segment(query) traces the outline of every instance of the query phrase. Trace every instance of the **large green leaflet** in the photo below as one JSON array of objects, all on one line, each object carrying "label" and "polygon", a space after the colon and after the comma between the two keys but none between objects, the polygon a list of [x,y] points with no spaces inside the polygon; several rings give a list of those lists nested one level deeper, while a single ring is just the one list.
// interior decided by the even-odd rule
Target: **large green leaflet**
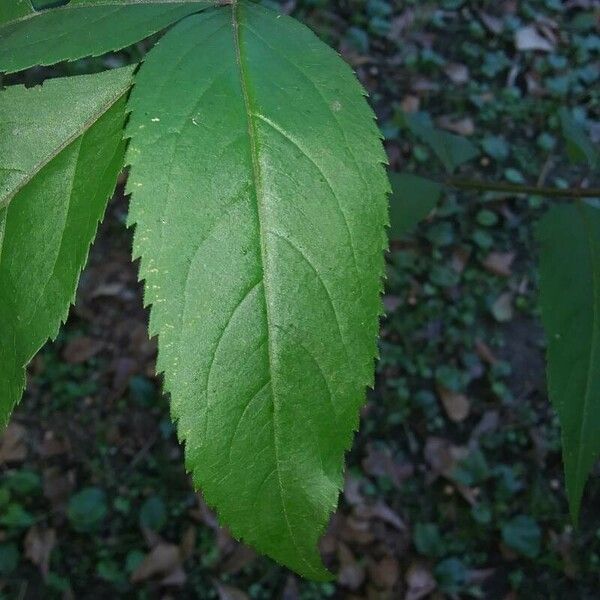
[{"label": "large green leaflet", "polygon": [[4,206],[53,158],[76,139],[106,111],[115,101],[123,96],[125,82],[130,83],[132,71],[127,69],[99,74],[95,77],[78,77],[48,81],[43,85],[27,90],[21,86],[10,87],[0,93],[0,207]]},{"label": "large green leaflet", "polygon": [[573,519],[577,522],[583,491],[587,477],[600,452],[600,208],[590,203],[580,202],[574,204],[553,206],[539,223],[538,234],[540,245],[540,297],[543,322],[548,340],[547,352],[549,394],[561,421],[566,482]]},{"label": "large green leaflet", "polygon": [[133,193],[130,220],[136,224],[134,255],[142,257],[141,276],[146,282],[146,303],[153,306],[149,331],[159,335],[159,370],[165,373],[165,386],[172,396],[172,413],[186,447],[186,461],[197,485],[235,535],[308,578],[327,579],[316,544],[336,503],[342,480],[344,451],[350,446],[367,385],[372,384],[383,267],[388,185],[383,165],[385,157],[372,113],[351,70],[307,29],[292,19],[244,2],[191,16],[172,29],[145,59],[130,100],[129,190]]},{"label": "large green leaflet", "polygon": [[161,30],[184,17],[216,4],[216,0],[72,0],[63,7],[39,11],[34,10],[29,0],[0,0],[0,71],[13,72],[37,65],[48,65],[65,60],[71,60],[104,53],[125,47]]},{"label": "large green leaflet", "polygon": [[[13,407],[20,398],[24,387],[25,367],[46,340],[55,337],[74,297],[78,279],[99,222],[123,164],[124,148],[122,133],[125,117],[125,95],[130,86],[132,71],[128,68],[96,75],[49,81],[41,87],[29,89],[19,86],[0,92],[0,226],[0,422],[5,425]],[[41,119],[38,146],[30,145],[31,158],[20,151],[37,119]],[[57,125],[53,133],[45,127],[51,121]],[[41,113],[52,108],[51,115]],[[16,151],[10,154],[11,143]]]}]

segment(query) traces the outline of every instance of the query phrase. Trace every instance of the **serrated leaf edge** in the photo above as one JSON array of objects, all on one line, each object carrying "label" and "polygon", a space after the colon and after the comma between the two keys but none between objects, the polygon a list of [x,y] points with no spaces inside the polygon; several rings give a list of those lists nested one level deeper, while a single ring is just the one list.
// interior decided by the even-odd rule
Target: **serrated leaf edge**
[{"label": "serrated leaf edge", "polygon": [[[186,449],[187,439],[177,426],[177,437],[184,450],[186,472],[192,479],[195,489],[202,494],[206,504],[215,514],[220,525],[227,528],[234,539],[252,546],[262,554],[269,556],[276,563],[287,568],[288,566],[276,558],[271,556],[262,543],[251,541],[233,525],[229,523],[222,517],[220,507],[204,494],[194,475],[194,469],[188,464],[188,454]],[[329,520],[339,505],[339,495],[343,488],[344,478],[343,473],[345,469],[347,453],[351,450],[360,422],[360,412],[357,408],[354,418],[354,422],[346,440],[344,452],[342,469],[336,485],[338,494],[335,500],[328,508],[329,517],[323,525],[319,526],[318,537],[322,537],[326,530]],[[386,220],[382,228],[380,279],[379,295],[380,295],[378,316],[381,318],[385,313],[382,295],[385,287],[386,274],[385,267],[385,253],[389,246],[387,231],[390,225],[389,211],[386,212]],[[386,168],[390,165],[382,146],[382,156],[377,162],[387,182],[385,193],[388,200],[392,190],[387,175]],[[132,254],[133,260],[141,259],[141,263],[138,276],[138,281],[145,283],[145,277],[143,276],[145,259],[140,252]],[[347,68],[351,70],[363,97],[368,98],[369,94],[356,78],[356,74],[337,51],[337,55]],[[223,3],[213,8],[213,10],[231,9],[234,16],[238,0],[232,0],[231,2]],[[363,384],[365,388],[365,398],[367,389],[374,389],[375,380],[374,367],[372,379]],[[380,357],[377,345],[378,334],[375,343],[375,352],[373,357],[373,368]],[[334,576],[323,577],[321,573],[317,573],[314,579],[322,581],[330,581]],[[179,421],[173,411],[173,407],[171,402],[170,411],[172,420],[177,425]],[[144,307],[152,309],[153,303],[144,301]],[[380,130],[377,137],[381,143],[385,139]],[[156,333],[153,337],[157,338],[160,354],[160,334]],[[136,228],[137,222],[128,222],[129,227]],[[164,376],[164,369],[157,370],[157,375]],[[168,395],[172,394],[165,384],[163,389]],[[371,109],[373,121],[377,121],[375,114]],[[133,136],[126,133],[125,137],[128,141]],[[131,162],[126,160],[126,167],[132,166]],[[313,567],[307,563],[311,571],[315,572]],[[254,151],[251,159],[256,160]],[[127,190],[131,195],[135,190]],[[133,110],[128,108],[128,114]],[[281,18],[290,18],[285,15]],[[364,398],[361,404],[366,403]]]}]

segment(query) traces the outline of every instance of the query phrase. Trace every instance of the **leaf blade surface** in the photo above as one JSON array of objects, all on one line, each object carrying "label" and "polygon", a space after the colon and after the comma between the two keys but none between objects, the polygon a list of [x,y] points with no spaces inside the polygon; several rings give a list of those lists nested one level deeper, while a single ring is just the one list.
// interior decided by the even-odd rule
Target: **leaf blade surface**
[{"label": "leaf blade surface", "polygon": [[101,73],[94,77],[77,77],[48,80],[44,84],[26,90],[23,86],[10,86],[0,93],[0,206],[6,206],[10,201],[40,170],[67,146],[80,136],[118,99],[122,96],[130,83],[132,70],[128,68]]},{"label": "leaf blade surface", "polygon": [[590,471],[600,452],[600,322],[600,208],[587,202],[552,206],[540,222],[537,231],[540,244],[540,298],[542,318],[548,341],[547,354],[549,395],[561,422],[564,464],[568,497],[573,521],[577,521],[585,483]]},{"label": "leaf blade surface", "polygon": [[366,386],[372,384],[378,322],[389,187],[381,164],[385,159],[378,133],[360,88],[348,67],[307,29],[288,18],[245,3],[192,16],[176,26],[148,56],[140,72],[129,104],[133,114],[129,123],[132,203],[130,218],[136,225],[134,253],[143,257],[140,275],[146,282],[146,303],[152,305],[150,331],[159,334],[159,371],[163,371],[180,437],[186,442],[186,462],[200,488],[235,535],[306,576],[318,579],[328,578],[315,546],[334,506],[342,483],[343,454],[350,444]]},{"label": "leaf blade surface", "polygon": [[73,0],[64,6],[36,11],[27,0],[3,0],[8,3],[0,9],[0,71],[11,73],[38,65],[50,65],[61,61],[101,55],[112,50],[118,50],[160,31],[175,22],[206,7],[212,6],[217,2],[209,0]]},{"label": "leaf blade surface", "polygon": [[[44,94],[54,98],[61,89],[64,96],[75,103],[74,92],[85,92],[91,96],[96,95],[96,121],[87,123],[78,136],[65,144],[62,138],[55,139],[61,148],[50,155],[47,161],[34,165],[28,179],[0,209],[0,422],[5,425],[14,406],[21,397],[25,382],[25,367],[42,345],[57,334],[60,325],[66,318],[89,247],[123,162],[124,148],[122,133],[125,116],[125,95],[131,83],[131,68],[103,74],[47,82],[41,89],[18,87],[0,92],[0,114],[6,117],[5,102],[18,100],[32,107],[46,104]],[[24,114],[18,111],[12,124],[16,129],[11,138],[15,143]],[[55,112],[55,118],[61,118],[60,112]],[[110,87],[113,94],[104,93]]]}]

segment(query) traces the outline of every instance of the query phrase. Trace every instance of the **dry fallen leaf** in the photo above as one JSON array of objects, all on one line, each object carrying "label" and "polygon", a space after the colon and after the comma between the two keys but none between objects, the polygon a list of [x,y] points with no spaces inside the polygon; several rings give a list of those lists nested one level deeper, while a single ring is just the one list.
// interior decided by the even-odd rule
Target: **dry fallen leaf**
[{"label": "dry fallen leaf", "polygon": [[61,455],[67,453],[70,449],[70,445],[68,441],[60,436],[57,436],[54,431],[49,430],[45,432],[43,440],[39,448],[39,453],[42,458],[49,458]]},{"label": "dry fallen leaf", "polygon": [[424,598],[436,589],[436,582],[431,572],[425,565],[418,563],[413,563],[409,568],[405,577],[407,588],[405,600],[420,600]]},{"label": "dry fallen leaf", "polygon": [[256,553],[252,548],[241,543],[237,543],[234,548],[233,552],[220,564],[220,572],[231,574],[235,574],[239,572],[256,559]]},{"label": "dry fallen leaf", "polygon": [[394,313],[397,309],[402,303],[402,299],[398,296],[386,294],[383,298],[383,302],[385,310],[387,315]]},{"label": "dry fallen leaf", "polygon": [[475,447],[478,445],[478,441],[481,436],[488,434],[497,430],[500,424],[500,413],[496,410],[488,410],[483,415],[477,425],[473,429],[469,441],[469,447]]},{"label": "dry fallen leaf", "polygon": [[475,349],[477,354],[481,359],[489,364],[497,364],[498,360],[491,349],[486,343],[479,339],[475,340]]},{"label": "dry fallen leaf", "polygon": [[437,390],[442,404],[448,417],[454,422],[460,423],[466,419],[470,412],[470,402],[466,395],[448,389],[441,386],[438,386]]},{"label": "dry fallen leaf", "polygon": [[187,577],[185,572],[181,566],[179,566],[165,576],[160,582],[162,586],[172,586],[181,587],[185,584]]},{"label": "dry fallen leaf", "polygon": [[464,246],[459,246],[453,250],[451,261],[451,266],[454,271],[460,274],[464,271],[469,261],[472,252],[471,249]]},{"label": "dry fallen leaf", "polygon": [[431,468],[432,475],[442,475],[450,480],[456,464],[468,455],[468,451],[466,448],[453,445],[450,441],[439,437],[431,436],[426,441],[424,451],[425,458]]},{"label": "dry fallen leaf", "polygon": [[379,501],[371,505],[366,504],[355,508],[355,514],[358,518],[366,520],[378,519],[390,525],[400,531],[405,531],[407,528],[404,522],[397,513],[396,513],[386,504],[382,501]]},{"label": "dry fallen leaf", "polygon": [[27,447],[25,441],[26,429],[22,426],[16,423],[10,423],[7,427],[0,439],[0,464],[16,462],[22,462],[27,456]]},{"label": "dry fallen leaf", "polygon": [[361,493],[360,489],[362,481],[347,474],[346,476],[344,488],[344,498],[349,505],[354,506],[364,503],[364,498]]},{"label": "dry fallen leaf", "polygon": [[85,336],[81,336],[73,339],[68,343],[63,351],[62,356],[65,361],[72,364],[78,364],[86,362],[100,352],[103,348],[103,344],[101,341]]},{"label": "dry fallen leaf", "polygon": [[458,85],[462,85],[468,82],[470,77],[469,70],[467,66],[461,63],[455,63],[451,62],[446,64],[444,68],[444,72],[452,82]]},{"label": "dry fallen leaf", "polygon": [[377,449],[372,445],[368,445],[367,450],[367,455],[362,461],[362,466],[366,474],[376,477],[387,476],[399,490],[405,480],[413,475],[413,466],[408,463],[400,463],[395,460],[387,449],[383,450]]},{"label": "dry fallen leaf", "polygon": [[406,95],[401,102],[401,107],[403,112],[408,113],[413,113],[418,111],[420,107],[420,100],[418,96],[412,95]]},{"label": "dry fallen leaf", "polygon": [[167,577],[177,571],[181,565],[181,556],[179,547],[173,544],[161,543],[154,547],[132,574],[130,579],[132,583],[138,583],[154,577],[158,575]]},{"label": "dry fallen leaf", "polygon": [[437,119],[437,124],[442,128],[462,136],[470,136],[474,134],[475,130],[475,126],[473,120],[468,117],[456,120],[446,116],[442,116]]},{"label": "dry fallen leaf", "polygon": [[219,600],[250,600],[247,594],[238,588],[217,582],[215,582],[215,586],[217,590],[219,596]]},{"label": "dry fallen leaf", "polygon": [[196,546],[197,532],[197,528],[191,524],[184,532],[181,539],[180,544],[180,549],[182,560],[187,560],[193,556]]},{"label": "dry fallen leaf", "polygon": [[214,530],[218,530],[219,526],[218,521],[214,513],[205,502],[201,493],[197,493],[196,495],[198,503],[198,508],[190,510],[189,514],[195,519],[205,525]]},{"label": "dry fallen leaf", "polygon": [[439,90],[440,86],[437,82],[435,82],[430,79],[423,77],[419,77],[411,84],[411,91],[418,93],[424,93],[435,92]]},{"label": "dry fallen leaf", "polygon": [[53,466],[44,470],[43,475],[43,491],[45,498],[49,500],[54,511],[62,510],[75,486],[75,478],[72,471],[65,472],[57,466]]},{"label": "dry fallen leaf", "polygon": [[90,299],[101,297],[117,297],[122,295],[125,287],[122,282],[115,282],[111,283],[104,283],[97,286],[90,295]]},{"label": "dry fallen leaf", "polygon": [[515,258],[515,252],[509,252],[503,253],[501,252],[491,252],[482,262],[485,269],[494,274],[505,277],[509,277],[512,273],[512,264]]},{"label": "dry fallen leaf", "polygon": [[514,314],[513,303],[513,294],[510,292],[505,292],[498,297],[492,306],[492,314],[498,322],[507,322],[512,320]]},{"label": "dry fallen leaf", "polygon": [[367,520],[351,516],[341,519],[339,533],[339,537],[345,541],[355,544],[370,544],[375,540],[375,536],[372,530],[372,523],[368,520]]},{"label": "dry fallen leaf", "polygon": [[554,45],[548,38],[543,36],[534,25],[529,25],[518,30],[515,34],[515,45],[518,50],[523,51],[537,51],[552,52],[554,49]]},{"label": "dry fallen leaf", "polygon": [[50,556],[56,542],[56,533],[54,529],[34,525],[29,530],[25,537],[24,541],[25,555],[33,564],[37,566],[45,579],[49,571],[49,564]]},{"label": "dry fallen leaf", "polygon": [[288,575],[285,587],[282,593],[281,600],[300,600],[300,593],[297,578],[292,575]]},{"label": "dry fallen leaf", "polygon": [[338,548],[338,558],[340,563],[340,567],[338,573],[337,578],[340,585],[349,589],[355,591],[361,586],[365,578],[365,569],[356,559],[348,547],[344,543],[339,543]]},{"label": "dry fallen leaf", "polygon": [[394,557],[387,556],[377,562],[373,562],[369,567],[370,578],[379,588],[390,589],[395,586],[399,578],[399,566],[398,562]]},{"label": "dry fallen leaf", "polygon": [[387,37],[392,41],[398,42],[402,40],[404,36],[404,32],[412,26],[415,19],[415,12],[412,8],[408,8],[400,14],[392,19],[390,30]]},{"label": "dry fallen leaf", "polygon": [[484,12],[480,10],[479,16],[481,20],[488,30],[492,33],[498,35],[503,31],[504,25],[502,20],[494,16]]}]

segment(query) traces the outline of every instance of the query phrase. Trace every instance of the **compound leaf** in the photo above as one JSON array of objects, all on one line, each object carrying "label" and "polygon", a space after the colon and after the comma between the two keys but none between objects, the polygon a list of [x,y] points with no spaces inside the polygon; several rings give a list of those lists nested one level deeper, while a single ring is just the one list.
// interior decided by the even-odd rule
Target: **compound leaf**
[{"label": "compound leaf", "polygon": [[36,11],[29,0],[3,0],[0,9],[0,71],[14,72],[38,65],[49,65],[60,61],[100,55],[109,51],[121,49],[155,33],[191,14],[216,4],[216,0],[72,0],[62,6]]},{"label": "compound leaf", "polygon": [[372,385],[386,234],[388,184],[383,164],[385,157],[372,114],[349,67],[300,23],[249,3],[233,3],[183,20],[150,52],[138,75],[130,103],[129,191],[133,192],[130,219],[136,226],[134,254],[142,257],[141,276],[145,281],[147,304],[152,304],[150,331],[159,335],[158,369],[163,372],[179,434],[186,444],[186,464],[207,499],[235,535],[308,578],[327,579],[316,544],[335,506],[342,481],[344,451],[350,446],[367,385]]},{"label": "compound leaf", "polygon": [[563,458],[567,488],[573,520],[577,522],[583,491],[587,477],[600,452],[600,326],[600,208],[589,203],[552,206],[540,222],[538,229],[540,245],[540,298],[543,322],[548,341],[547,357],[549,395],[562,423]]},{"label": "compound leaf", "polygon": [[[128,68],[95,75],[52,80],[37,88],[12,87],[0,92],[0,127],[2,131],[0,146],[0,245],[0,422],[5,425],[24,388],[26,366],[47,339],[55,337],[73,299],[78,279],[98,224],[123,164],[124,144],[122,137],[125,115],[125,95],[130,86],[132,70]],[[56,136],[46,140],[45,122],[57,124]],[[33,135],[35,120],[44,116],[37,137]],[[22,151],[28,145],[33,156],[30,161]],[[16,148],[14,156],[7,154],[12,144]],[[41,114],[48,109],[51,114]]]}]

